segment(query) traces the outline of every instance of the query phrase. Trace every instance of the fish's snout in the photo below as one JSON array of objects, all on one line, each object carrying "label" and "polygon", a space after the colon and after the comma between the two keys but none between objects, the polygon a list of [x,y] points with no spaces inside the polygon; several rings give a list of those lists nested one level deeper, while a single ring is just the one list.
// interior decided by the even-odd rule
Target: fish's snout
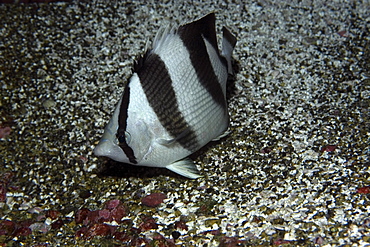
[{"label": "fish's snout", "polygon": [[93,151],[95,156],[104,156],[110,158],[119,162],[126,162],[128,161],[122,149],[117,145],[106,139],[102,139],[99,143],[94,149]]},{"label": "fish's snout", "polygon": [[[106,147],[105,142],[104,143],[102,139],[94,149],[93,152],[95,156],[104,156],[104,155],[106,148],[104,148],[105,145]],[[108,141],[106,140],[105,140],[106,142]]]}]

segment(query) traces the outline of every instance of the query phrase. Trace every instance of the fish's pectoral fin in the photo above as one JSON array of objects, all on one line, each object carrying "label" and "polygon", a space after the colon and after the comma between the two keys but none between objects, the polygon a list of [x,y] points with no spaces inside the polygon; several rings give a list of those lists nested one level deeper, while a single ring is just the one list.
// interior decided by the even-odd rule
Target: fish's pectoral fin
[{"label": "fish's pectoral fin", "polygon": [[214,141],[218,141],[224,137],[225,137],[231,133],[231,131],[227,129],[227,130],[222,133],[222,134],[218,136],[211,140]]},{"label": "fish's pectoral fin", "polygon": [[168,146],[173,144],[178,140],[184,137],[188,134],[189,134],[191,130],[189,126],[188,128],[187,128],[174,138],[170,139],[158,139],[157,142],[161,145]]},{"label": "fish's pectoral fin", "polygon": [[163,139],[158,139],[157,142],[161,145],[165,146],[169,146],[173,144],[176,140],[176,138],[170,139],[165,139],[161,138]]},{"label": "fish's pectoral fin", "polygon": [[176,173],[188,178],[195,179],[201,177],[203,177],[199,174],[199,170],[196,167],[194,163],[191,159],[187,158],[171,163],[170,165],[166,166],[166,168]]}]

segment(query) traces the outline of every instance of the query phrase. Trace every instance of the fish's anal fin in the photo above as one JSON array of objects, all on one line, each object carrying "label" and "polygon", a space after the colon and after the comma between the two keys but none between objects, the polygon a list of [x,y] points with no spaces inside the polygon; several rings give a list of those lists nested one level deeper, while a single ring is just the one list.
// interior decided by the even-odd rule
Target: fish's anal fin
[{"label": "fish's anal fin", "polygon": [[166,166],[166,168],[176,173],[188,178],[192,179],[196,179],[200,177],[202,177],[199,173],[199,172],[194,163],[191,159],[187,158],[171,163],[170,165]]},{"label": "fish's anal fin", "polygon": [[213,139],[211,140],[214,141],[218,141],[224,137],[225,137],[231,133],[231,131],[227,129],[227,130],[220,135],[216,137]]},{"label": "fish's anal fin", "polygon": [[228,67],[228,72],[229,74],[233,74],[231,62],[232,53],[237,41],[236,37],[225,27],[223,27],[223,31],[222,50],[221,55],[226,58]]}]

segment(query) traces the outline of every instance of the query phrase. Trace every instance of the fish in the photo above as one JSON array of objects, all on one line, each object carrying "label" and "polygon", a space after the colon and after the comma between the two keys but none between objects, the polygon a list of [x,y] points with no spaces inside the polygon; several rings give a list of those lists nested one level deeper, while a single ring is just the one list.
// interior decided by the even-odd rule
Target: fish
[{"label": "fish", "polygon": [[192,154],[211,141],[218,140],[228,134],[229,116],[226,95],[226,86],[229,74],[233,74],[232,65],[232,53],[237,41],[235,37],[227,28],[223,27],[223,36],[220,53],[217,42],[215,20],[215,13],[209,13],[204,17],[176,28],[172,27],[160,28],[155,37],[151,47],[134,62],[132,74],[125,87],[112,116],[105,128],[102,138],[94,149],[94,155],[107,157],[116,161],[135,165],[166,168],[187,178],[194,179],[201,177],[194,163],[188,156]]}]

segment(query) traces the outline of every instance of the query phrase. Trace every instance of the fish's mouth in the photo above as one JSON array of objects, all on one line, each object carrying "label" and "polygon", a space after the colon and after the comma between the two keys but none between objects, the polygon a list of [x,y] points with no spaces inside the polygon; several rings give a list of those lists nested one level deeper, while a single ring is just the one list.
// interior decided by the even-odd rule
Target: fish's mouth
[{"label": "fish's mouth", "polygon": [[128,161],[125,154],[121,148],[121,147],[111,141],[106,139],[102,139],[94,149],[93,151],[95,156],[104,156],[110,158],[119,162],[123,162],[127,163]]}]

